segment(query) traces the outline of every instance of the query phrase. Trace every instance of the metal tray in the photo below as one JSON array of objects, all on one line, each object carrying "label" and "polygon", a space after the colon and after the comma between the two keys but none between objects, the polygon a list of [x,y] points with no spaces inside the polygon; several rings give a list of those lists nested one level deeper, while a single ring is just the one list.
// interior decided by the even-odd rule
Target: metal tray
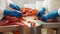
[{"label": "metal tray", "polygon": [[9,26],[0,26],[0,32],[9,32],[13,31],[18,30],[18,27],[20,26],[16,25],[11,25]]}]

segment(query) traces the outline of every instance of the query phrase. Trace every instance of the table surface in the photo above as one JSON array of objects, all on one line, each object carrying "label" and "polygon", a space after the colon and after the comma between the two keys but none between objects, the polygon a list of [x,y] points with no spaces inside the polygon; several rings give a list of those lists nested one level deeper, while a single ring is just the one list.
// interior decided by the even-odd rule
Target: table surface
[{"label": "table surface", "polygon": [[[2,32],[13,31],[19,29],[20,26],[16,25],[14,26],[0,26],[0,32]],[[60,23],[58,22],[56,23],[43,23],[40,25],[44,28],[60,28]]]},{"label": "table surface", "polygon": [[42,27],[47,28],[60,28],[60,22],[55,22],[57,23],[42,23]]},{"label": "table surface", "polygon": [[[18,30],[20,26],[16,25],[12,26],[0,26],[0,32],[4,32],[11,31]],[[60,22],[53,23],[49,23],[41,22],[43,23],[39,26],[42,26],[42,28],[60,28]]]},{"label": "table surface", "polygon": [[10,26],[0,26],[0,32],[7,32],[14,31],[20,29],[18,27],[20,26],[16,25],[12,25]]}]

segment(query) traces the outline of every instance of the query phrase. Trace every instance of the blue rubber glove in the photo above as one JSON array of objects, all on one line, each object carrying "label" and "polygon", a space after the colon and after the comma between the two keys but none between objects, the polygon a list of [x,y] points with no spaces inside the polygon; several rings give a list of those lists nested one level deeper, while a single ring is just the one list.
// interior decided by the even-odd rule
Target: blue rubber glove
[{"label": "blue rubber glove", "polygon": [[47,14],[46,14],[40,17],[42,18],[39,18],[43,21],[47,21],[49,19],[53,19],[59,16],[58,13],[58,11],[56,10],[54,11],[52,11]]},{"label": "blue rubber glove", "polygon": [[6,16],[13,16],[18,17],[16,18],[22,17],[22,13],[16,10],[9,10],[5,9],[3,14]]},{"label": "blue rubber glove", "polygon": [[19,6],[12,3],[10,3],[9,6],[10,7],[18,11],[20,11],[20,7]]},{"label": "blue rubber glove", "polygon": [[41,17],[44,13],[45,12],[45,8],[43,6],[42,9],[39,11],[38,12],[36,15],[37,17]]}]

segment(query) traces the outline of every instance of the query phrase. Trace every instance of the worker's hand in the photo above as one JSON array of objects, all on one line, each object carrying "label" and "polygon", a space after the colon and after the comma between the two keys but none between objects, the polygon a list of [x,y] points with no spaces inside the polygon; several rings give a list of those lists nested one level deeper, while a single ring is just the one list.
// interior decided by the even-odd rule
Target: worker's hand
[{"label": "worker's hand", "polygon": [[41,17],[44,13],[45,12],[45,8],[43,6],[42,9],[38,11],[39,12],[35,15],[38,17]]},{"label": "worker's hand", "polygon": [[13,9],[18,10],[16,11],[20,11],[20,7],[19,6],[12,3],[10,3],[9,6],[10,7]]},{"label": "worker's hand", "polygon": [[54,11],[52,11],[40,17],[41,20],[43,21],[47,21],[49,19],[53,19],[59,16],[58,13],[58,11],[56,10]]},{"label": "worker's hand", "polygon": [[18,17],[16,18],[22,17],[22,13],[20,11],[14,10],[9,10],[5,9],[4,11],[4,15],[7,16],[13,16]]}]

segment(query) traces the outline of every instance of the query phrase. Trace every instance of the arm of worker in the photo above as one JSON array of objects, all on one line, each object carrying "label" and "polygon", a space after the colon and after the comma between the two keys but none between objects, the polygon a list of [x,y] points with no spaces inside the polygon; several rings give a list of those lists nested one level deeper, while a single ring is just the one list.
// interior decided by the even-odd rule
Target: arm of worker
[{"label": "arm of worker", "polygon": [[19,12],[20,8],[20,7],[12,2],[11,0],[6,0],[6,4],[7,8],[9,7],[15,10],[18,10]]},{"label": "arm of worker", "polygon": [[48,10],[49,1],[48,0],[44,0],[40,10],[38,11],[36,15],[37,17],[41,17],[45,12],[46,11]]},{"label": "arm of worker", "polygon": [[43,7],[42,6],[41,10],[38,11],[36,15],[37,17],[41,17],[44,13],[45,12],[45,8]]},{"label": "arm of worker", "polygon": [[1,8],[0,9],[0,16],[1,20],[4,16],[13,16],[14,18],[14,16],[18,18],[21,17],[22,17],[22,13],[20,11],[14,10],[9,10]]},{"label": "arm of worker", "polygon": [[53,19],[59,16],[60,14],[60,9],[52,11],[51,11],[48,13],[40,17],[42,18],[39,18],[43,21],[47,21],[49,19]]}]

